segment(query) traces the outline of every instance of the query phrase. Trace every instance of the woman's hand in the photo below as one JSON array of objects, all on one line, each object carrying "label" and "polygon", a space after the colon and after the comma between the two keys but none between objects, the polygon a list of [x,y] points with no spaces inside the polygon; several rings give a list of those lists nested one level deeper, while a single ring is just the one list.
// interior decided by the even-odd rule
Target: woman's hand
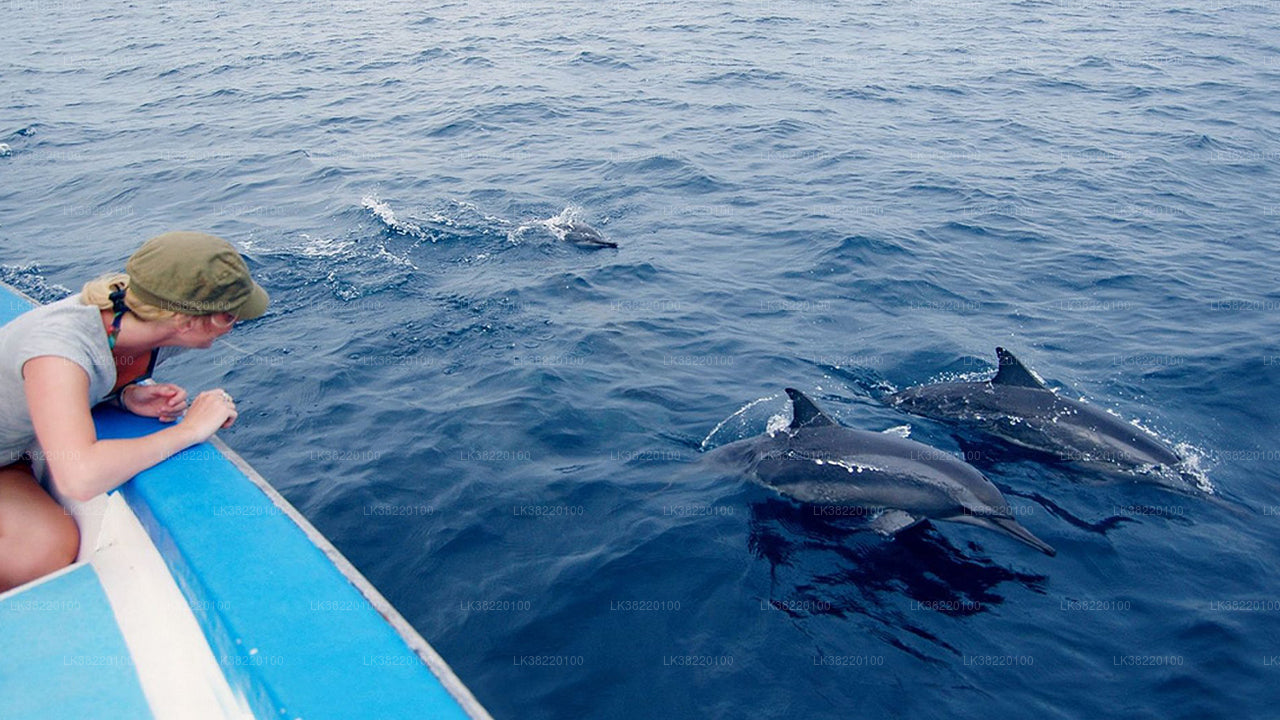
[{"label": "woman's hand", "polygon": [[187,409],[187,392],[179,386],[168,383],[140,383],[126,386],[122,392],[122,401],[127,411],[140,416],[157,418],[162,422],[172,422],[180,418]]},{"label": "woman's hand", "polygon": [[229,427],[233,424],[238,415],[235,404],[230,395],[220,388],[200,393],[191,404],[181,424],[195,431],[199,442],[206,440],[218,430]]}]

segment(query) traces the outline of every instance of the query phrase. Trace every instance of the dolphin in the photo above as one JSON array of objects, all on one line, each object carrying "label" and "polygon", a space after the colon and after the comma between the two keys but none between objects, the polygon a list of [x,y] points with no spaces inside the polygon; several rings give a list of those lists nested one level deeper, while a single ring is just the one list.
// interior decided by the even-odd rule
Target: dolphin
[{"label": "dolphin", "polygon": [[577,244],[598,247],[618,248],[617,243],[607,240],[598,230],[583,222],[576,220],[564,220],[557,218],[548,221],[547,226],[560,240]]},{"label": "dolphin", "polygon": [[969,524],[1004,533],[1052,557],[1057,552],[1016,521],[1002,493],[975,468],[947,453],[896,435],[852,429],[840,426],[799,391],[787,387],[794,415],[788,428],[724,445],[710,453],[719,462],[745,468],[748,477],[801,503],[864,509],[875,531],[888,535],[927,519]]},{"label": "dolphin", "polygon": [[1018,446],[1044,452],[1063,460],[1106,472],[1123,471],[1133,473],[1176,471],[1182,460],[1175,451],[1149,431],[1086,403],[1062,397],[1047,387],[1041,379],[1006,350],[998,347],[999,369],[994,377],[987,381],[938,383],[913,387],[889,396],[887,400],[891,405],[910,413],[982,430]]}]

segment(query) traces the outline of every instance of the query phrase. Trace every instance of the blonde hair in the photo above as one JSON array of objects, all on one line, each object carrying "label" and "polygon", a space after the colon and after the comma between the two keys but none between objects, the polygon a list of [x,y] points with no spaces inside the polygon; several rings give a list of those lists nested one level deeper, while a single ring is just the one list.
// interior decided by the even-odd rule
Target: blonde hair
[{"label": "blonde hair", "polygon": [[141,301],[128,289],[129,275],[122,273],[113,273],[101,276],[90,281],[83,286],[80,298],[83,304],[110,310],[114,307],[110,296],[113,291],[121,286],[126,288],[125,302],[131,312],[143,321],[163,321],[179,315],[174,311],[158,308]]}]

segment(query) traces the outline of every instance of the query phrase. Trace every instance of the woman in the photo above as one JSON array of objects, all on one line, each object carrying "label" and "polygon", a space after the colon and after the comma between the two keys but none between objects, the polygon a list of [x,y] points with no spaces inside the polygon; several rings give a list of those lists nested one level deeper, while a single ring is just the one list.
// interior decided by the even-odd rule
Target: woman
[{"label": "woman", "polygon": [[[83,501],[117,487],[139,472],[192,445],[198,444],[234,422],[238,414],[231,396],[221,389],[202,392],[187,406],[187,393],[176,385],[151,383],[149,374],[172,348],[207,348],[237,322],[262,316],[269,302],[266,292],[253,281],[240,254],[225,240],[201,233],[173,231],[148,240],[128,261],[125,274],[106,276],[85,285],[82,293],[26,312],[0,329],[0,593],[73,563],[79,548],[79,531],[74,521],[34,477],[31,458],[43,458],[52,486],[64,496]],[[135,414],[176,423],[150,435],[132,439],[98,440],[91,415],[92,406],[106,399]]]}]

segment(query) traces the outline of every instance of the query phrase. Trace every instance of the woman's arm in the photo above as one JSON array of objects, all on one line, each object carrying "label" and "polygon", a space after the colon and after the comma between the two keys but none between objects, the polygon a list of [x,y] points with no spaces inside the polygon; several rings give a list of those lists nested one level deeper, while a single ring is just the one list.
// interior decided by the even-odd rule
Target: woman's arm
[{"label": "woman's arm", "polygon": [[40,356],[27,361],[23,367],[24,385],[32,422],[54,484],[63,495],[83,501],[119,486],[141,471],[157,464],[183,449],[206,440],[220,428],[230,426],[237,415],[234,407],[220,389],[198,395],[182,422],[149,435],[132,439],[98,440],[89,405],[89,378],[81,367],[68,359],[56,356]]}]

